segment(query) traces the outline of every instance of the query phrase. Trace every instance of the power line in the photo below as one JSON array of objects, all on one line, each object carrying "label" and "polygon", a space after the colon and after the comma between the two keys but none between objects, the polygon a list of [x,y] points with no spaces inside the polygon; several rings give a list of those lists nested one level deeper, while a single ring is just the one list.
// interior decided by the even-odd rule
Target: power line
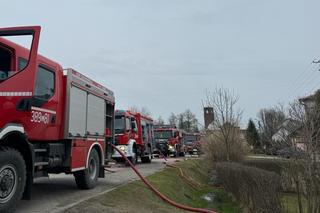
[{"label": "power line", "polygon": [[[307,93],[310,93],[316,90],[317,88],[320,89],[319,86],[320,88],[320,81],[319,77],[320,77],[320,73],[319,72],[319,76],[317,80],[319,80],[315,82],[317,83],[313,84],[313,87],[312,85],[311,90]],[[319,67],[320,69],[320,64],[318,66],[318,71],[320,71],[320,70]],[[320,60],[318,61],[320,62]]]},{"label": "power line", "polygon": [[[319,60],[315,59],[297,76],[287,88],[288,90],[285,95],[282,98],[278,99],[278,102],[285,102],[283,101],[289,98],[296,98],[302,91],[306,91],[306,88],[308,88],[310,84],[314,85],[313,82],[317,79],[318,75],[314,68],[315,68],[314,65],[316,64],[320,64],[320,58]],[[312,87],[312,89],[318,85],[317,81],[315,85],[315,86]]]},{"label": "power line", "polygon": [[305,74],[309,73],[308,72],[311,68],[313,64],[312,62],[308,65],[307,69],[304,69],[296,78],[289,87],[288,89],[291,89],[292,85],[293,87],[297,84],[296,83],[300,82],[298,81],[302,79],[301,78],[305,77],[304,73]]},{"label": "power line", "polygon": [[[309,69],[307,74],[301,79],[300,84],[298,84],[298,86],[293,89],[294,90],[289,91],[289,93],[288,97],[292,97],[298,95],[307,88],[309,84],[313,82],[316,77],[318,76],[313,66],[310,66],[310,69]],[[310,64],[313,65],[314,65],[314,61]]]}]

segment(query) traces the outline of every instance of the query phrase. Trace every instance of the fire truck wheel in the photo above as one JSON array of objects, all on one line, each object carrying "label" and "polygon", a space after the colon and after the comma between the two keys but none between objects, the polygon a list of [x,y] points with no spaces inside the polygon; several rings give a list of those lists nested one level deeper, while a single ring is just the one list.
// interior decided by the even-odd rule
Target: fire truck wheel
[{"label": "fire truck wheel", "polygon": [[21,154],[15,149],[2,147],[0,150],[0,157],[1,155],[0,162],[0,212],[8,213],[14,211],[16,204],[21,198],[25,187],[26,181],[26,166],[23,158]]},{"label": "fire truck wheel", "polygon": [[176,158],[177,156],[177,152],[175,152],[177,151],[173,152],[173,157]]},{"label": "fire truck wheel", "polygon": [[99,157],[98,153],[96,149],[92,149],[90,153],[88,164],[88,168],[84,170],[75,172],[74,175],[77,186],[81,189],[90,189],[94,188],[97,183],[99,172],[100,163],[99,162]]},{"label": "fire truck wheel", "polygon": [[142,164],[143,163],[151,163],[152,159],[152,155],[150,147],[149,149],[149,154],[145,156],[141,157]]}]

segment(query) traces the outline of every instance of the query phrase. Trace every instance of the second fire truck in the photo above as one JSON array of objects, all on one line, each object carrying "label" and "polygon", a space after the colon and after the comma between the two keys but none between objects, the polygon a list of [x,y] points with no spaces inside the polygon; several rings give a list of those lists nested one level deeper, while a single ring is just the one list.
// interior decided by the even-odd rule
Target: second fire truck
[{"label": "second fire truck", "polygon": [[[152,159],[153,142],[154,138],[153,133],[153,122],[152,118],[139,114],[141,113],[132,112],[128,110],[115,110],[115,145],[129,158],[132,163],[136,163],[140,156],[142,163],[150,163]],[[119,162],[124,161],[124,160],[118,152],[114,152],[112,156],[113,159]]]}]

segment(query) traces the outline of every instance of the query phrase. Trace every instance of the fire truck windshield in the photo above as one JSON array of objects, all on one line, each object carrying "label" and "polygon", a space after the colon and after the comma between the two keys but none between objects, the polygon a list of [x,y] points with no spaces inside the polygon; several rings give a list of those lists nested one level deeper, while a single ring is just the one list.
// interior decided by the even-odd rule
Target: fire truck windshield
[{"label": "fire truck windshield", "polygon": [[191,145],[196,141],[186,141],[186,145]]},{"label": "fire truck windshield", "polygon": [[115,116],[115,134],[120,134],[125,132],[125,117],[123,116]]},{"label": "fire truck windshield", "polygon": [[156,130],[155,129],[154,134],[155,139],[167,139],[172,138],[172,131],[170,130]]}]

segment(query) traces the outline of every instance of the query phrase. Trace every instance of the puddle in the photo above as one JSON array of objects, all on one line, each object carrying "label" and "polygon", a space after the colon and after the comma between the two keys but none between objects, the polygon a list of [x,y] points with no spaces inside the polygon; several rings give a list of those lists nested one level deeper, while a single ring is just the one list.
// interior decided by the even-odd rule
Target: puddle
[{"label": "puddle", "polygon": [[203,196],[202,195],[202,199],[206,200],[208,202],[213,202],[215,200],[216,196],[214,193],[211,192],[207,194]]}]

